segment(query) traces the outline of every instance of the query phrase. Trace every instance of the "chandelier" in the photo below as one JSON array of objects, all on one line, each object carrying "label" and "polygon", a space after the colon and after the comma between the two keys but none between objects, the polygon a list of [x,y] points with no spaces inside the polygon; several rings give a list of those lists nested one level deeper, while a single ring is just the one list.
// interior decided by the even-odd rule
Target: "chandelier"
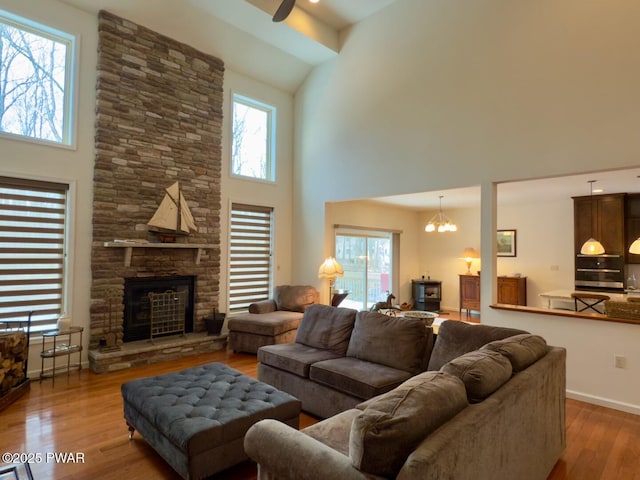
[{"label": "chandelier", "polygon": [[425,232],[432,232],[436,231],[440,233],[443,232],[453,232],[457,231],[457,227],[447,216],[442,213],[442,200],[443,196],[442,195],[438,197],[440,202],[439,212],[431,218],[425,227]]}]

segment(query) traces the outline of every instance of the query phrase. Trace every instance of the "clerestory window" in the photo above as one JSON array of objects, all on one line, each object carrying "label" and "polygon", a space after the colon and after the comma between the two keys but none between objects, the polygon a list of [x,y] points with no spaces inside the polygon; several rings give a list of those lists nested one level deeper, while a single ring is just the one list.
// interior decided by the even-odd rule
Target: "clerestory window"
[{"label": "clerestory window", "polygon": [[244,177],[273,182],[275,181],[275,142],[276,108],[240,95],[234,94],[233,99],[232,126],[231,171],[234,176]]},{"label": "clerestory window", "polygon": [[71,35],[0,10],[0,134],[66,145],[72,145],[72,93],[75,38]]}]

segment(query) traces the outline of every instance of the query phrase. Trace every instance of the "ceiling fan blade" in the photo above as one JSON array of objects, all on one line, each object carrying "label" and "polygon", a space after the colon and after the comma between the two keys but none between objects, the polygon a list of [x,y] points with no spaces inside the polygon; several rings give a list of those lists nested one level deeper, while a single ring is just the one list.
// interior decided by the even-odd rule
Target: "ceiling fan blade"
[{"label": "ceiling fan blade", "polygon": [[286,19],[294,8],[296,0],[283,0],[272,18],[273,22],[280,22]]}]

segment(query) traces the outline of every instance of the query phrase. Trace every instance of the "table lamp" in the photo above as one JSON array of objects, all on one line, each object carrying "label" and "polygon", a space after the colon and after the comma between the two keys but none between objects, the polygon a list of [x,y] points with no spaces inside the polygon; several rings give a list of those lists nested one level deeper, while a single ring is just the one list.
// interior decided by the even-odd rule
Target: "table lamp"
[{"label": "table lamp", "polygon": [[336,277],[342,277],[344,273],[343,267],[338,263],[334,257],[327,257],[324,261],[320,266],[318,272],[318,278],[329,278],[329,298],[331,303],[332,292]]},{"label": "table lamp", "polygon": [[473,248],[469,247],[468,247],[466,248],[465,248],[461,255],[461,258],[464,258],[467,266],[467,274],[471,274],[470,270],[473,259],[481,258],[478,252]]}]

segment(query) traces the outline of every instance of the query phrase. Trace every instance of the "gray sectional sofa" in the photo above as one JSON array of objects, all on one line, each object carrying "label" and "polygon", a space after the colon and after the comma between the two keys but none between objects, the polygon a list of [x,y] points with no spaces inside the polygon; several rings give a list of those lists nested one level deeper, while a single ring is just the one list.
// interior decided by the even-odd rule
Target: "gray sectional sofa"
[{"label": "gray sectional sofa", "polygon": [[302,409],[326,419],[301,431],[270,420],[258,422],[245,436],[245,451],[259,464],[259,479],[368,479],[372,478],[431,479],[546,479],[565,447],[565,349],[548,345],[541,337],[519,330],[453,321],[443,321],[434,343],[432,331],[417,320],[391,317],[371,312],[357,312],[318,305],[306,310],[294,344],[263,347],[259,351],[259,379],[300,398]]}]

